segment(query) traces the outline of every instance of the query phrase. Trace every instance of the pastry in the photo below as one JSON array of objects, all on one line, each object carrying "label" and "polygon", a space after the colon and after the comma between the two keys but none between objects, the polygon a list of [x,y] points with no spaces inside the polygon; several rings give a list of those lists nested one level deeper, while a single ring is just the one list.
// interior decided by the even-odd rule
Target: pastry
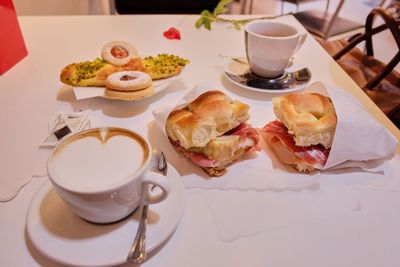
[{"label": "pastry", "polygon": [[141,90],[129,91],[123,91],[115,90],[108,88],[106,88],[105,93],[105,97],[110,99],[131,101],[138,100],[148,97],[154,94],[154,87],[155,86],[151,85]]},{"label": "pastry", "polygon": [[147,72],[152,78],[154,80],[171,77],[180,73],[186,64],[190,63],[188,60],[175,55],[162,53],[155,56],[151,56],[143,58],[143,64],[145,68],[145,72]]},{"label": "pastry", "polygon": [[101,55],[103,59],[104,60],[116,66],[121,66],[127,64],[131,59],[140,57],[137,51],[137,50],[134,46],[129,43],[122,41],[114,41],[107,44],[103,47]]},{"label": "pastry", "polygon": [[107,77],[111,74],[116,72],[129,70],[138,71],[145,71],[145,69],[140,58],[135,58],[130,60],[127,64],[120,66],[116,66],[109,63],[102,59],[98,58],[93,61],[87,61],[79,63],[74,63],[70,64],[64,68],[61,72],[60,76],[60,80],[64,83],[73,86],[80,86],[84,87],[89,86],[100,86],[98,87],[106,86]]},{"label": "pastry", "polygon": [[137,71],[123,71],[117,72],[112,74],[108,76],[106,84],[107,88],[120,91],[134,91],[138,90],[143,89],[151,85],[152,80],[149,74],[143,72]]},{"label": "pastry", "polygon": [[184,67],[189,61],[174,55],[165,54],[161,54],[154,57],[147,57],[143,59],[139,58],[132,58],[127,64],[119,66],[114,65],[102,59],[98,58],[93,61],[87,61],[79,63],[73,63],[67,66],[61,71],[60,80],[64,83],[73,86],[106,86],[107,77],[115,72],[124,71],[140,71],[148,73],[153,80],[171,77],[180,73]]}]

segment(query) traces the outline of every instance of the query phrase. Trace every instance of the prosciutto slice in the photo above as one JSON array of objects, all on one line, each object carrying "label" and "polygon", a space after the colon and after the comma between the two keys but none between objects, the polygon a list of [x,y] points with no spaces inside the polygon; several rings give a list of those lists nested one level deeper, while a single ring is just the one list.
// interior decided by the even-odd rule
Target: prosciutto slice
[{"label": "prosciutto slice", "polygon": [[[276,120],[269,123],[260,130],[268,140],[267,141],[268,143],[273,144],[277,142],[281,142],[283,146],[287,149],[286,153],[292,153],[295,157],[308,163],[316,168],[321,169],[325,164],[329,155],[330,150],[325,148],[321,145],[301,146],[296,145],[292,134],[289,133],[287,129],[282,122]],[[289,158],[288,154],[287,156],[281,154],[284,158]],[[280,151],[281,153],[285,153],[285,151]],[[285,162],[290,164],[292,162]]]},{"label": "prosciutto slice", "polygon": [[[248,124],[243,123],[223,135],[236,135],[240,136],[240,147],[245,149],[245,151],[254,150],[259,150],[257,145],[259,140],[259,136],[257,130],[253,128]],[[200,152],[195,152],[189,151],[180,145],[179,141],[175,141],[170,138],[169,139],[176,151],[182,154],[192,160],[193,162],[202,167],[212,167],[210,168],[218,167],[221,163],[217,160],[209,159],[206,155]]]},{"label": "prosciutto slice", "polygon": [[217,167],[219,164],[219,162],[215,160],[210,159],[205,155],[199,152],[194,152],[188,151],[183,147],[180,145],[179,141],[176,141],[172,140],[169,136],[169,141],[170,141],[174,148],[178,153],[182,154],[192,160],[193,162],[202,167]]},{"label": "prosciutto slice", "polygon": [[253,151],[257,151],[259,150],[258,145],[259,139],[259,135],[256,129],[251,127],[249,124],[245,123],[241,123],[240,125],[230,131],[229,131],[224,135],[236,135],[240,136],[240,140],[241,144],[242,147],[246,147],[246,151],[250,150]]}]

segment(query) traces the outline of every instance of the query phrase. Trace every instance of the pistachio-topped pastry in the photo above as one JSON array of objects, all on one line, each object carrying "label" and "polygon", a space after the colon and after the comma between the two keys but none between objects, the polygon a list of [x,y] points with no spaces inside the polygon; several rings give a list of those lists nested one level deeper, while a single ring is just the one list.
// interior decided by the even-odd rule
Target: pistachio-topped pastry
[{"label": "pistachio-topped pastry", "polygon": [[116,42],[110,42],[103,47],[102,54],[102,58],[98,58],[92,61],[86,61],[78,63],[74,63],[70,64],[63,69],[60,75],[60,79],[63,83],[75,86],[101,86],[99,87],[106,86],[107,78],[110,75],[117,72],[126,71],[139,71],[148,73],[152,80],[167,78],[180,73],[185,65],[189,63],[189,60],[170,54],[159,54],[156,56],[145,57],[144,59],[140,58],[135,47],[128,43],[121,41]]},{"label": "pistachio-topped pastry", "polygon": [[136,58],[132,59],[126,64],[121,66],[117,66],[110,63],[102,59],[98,58],[93,61],[87,61],[79,63],[74,63],[70,64],[63,69],[60,76],[60,80],[64,83],[74,86],[106,86],[107,77],[111,74],[121,71],[144,71],[144,67],[140,58]]},{"label": "pistachio-topped pastry", "polygon": [[163,53],[156,56],[151,56],[143,58],[143,64],[145,68],[147,73],[149,73],[152,79],[157,79],[166,78],[178,74],[182,70],[185,65],[189,63],[189,60],[180,57],[175,55]]},{"label": "pistachio-topped pastry", "polygon": [[82,80],[90,79],[91,78],[95,77],[96,73],[100,68],[104,66],[106,62],[103,60],[99,58],[98,58],[93,61],[87,61],[79,63],[76,64],[76,70],[77,68],[76,77],[72,77],[72,82],[76,82],[78,83]]}]

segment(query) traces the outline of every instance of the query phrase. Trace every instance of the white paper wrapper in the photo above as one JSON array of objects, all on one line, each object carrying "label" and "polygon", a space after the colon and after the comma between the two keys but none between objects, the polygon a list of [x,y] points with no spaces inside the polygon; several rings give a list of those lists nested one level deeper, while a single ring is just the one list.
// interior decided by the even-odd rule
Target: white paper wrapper
[{"label": "white paper wrapper", "polygon": [[334,104],[338,120],[334,139],[329,157],[323,169],[333,169],[352,167],[358,167],[367,170],[374,169],[376,172],[378,164],[384,159],[393,155],[397,145],[397,141],[391,132],[373,118],[351,94],[333,86],[324,86],[321,82],[316,82],[308,87],[306,91],[327,92]]},{"label": "white paper wrapper", "polygon": [[[325,88],[322,83],[314,83],[307,90],[316,91],[330,96],[334,102],[338,117],[338,121],[335,137],[328,161],[324,169],[357,167],[370,172],[384,172],[386,164],[381,164],[385,158],[393,154],[396,147],[396,140],[390,132],[375,120],[364,110],[356,99],[344,91],[333,87]],[[291,191],[312,190],[319,187],[321,172],[316,172],[312,174],[301,174],[294,170],[291,166],[287,166],[279,162],[271,151],[266,150],[247,154],[244,158],[228,167],[228,171],[224,176],[217,178],[211,178],[201,171],[200,168],[182,156],[175,167],[183,176],[184,182],[187,188],[251,190],[258,191]],[[165,122],[170,112],[177,107],[187,104],[206,91],[216,89],[224,91],[221,87],[208,83],[201,83],[190,91],[175,105],[161,107],[153,112],[156,123],[166,136],[165,129]],[[268,122],[274,119],[271,102],[268,101],[258,106],[250,106],[250,123],[255,127],[262,127]],[[231,93],[225,91],[228,96]]]}]

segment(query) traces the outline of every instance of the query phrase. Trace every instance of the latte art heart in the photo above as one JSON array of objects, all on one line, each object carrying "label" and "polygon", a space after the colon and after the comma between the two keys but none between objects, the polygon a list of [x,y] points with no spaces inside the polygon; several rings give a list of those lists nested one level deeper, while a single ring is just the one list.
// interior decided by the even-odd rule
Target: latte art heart
[{"label": "latte art heart", "polygon": [[58,182],[66,188],[73,190],[95,191],[104,188],[108,188],[123,181],[140,170],[146,158],[146,152],[141,142],[133,137],[122,133],[115,133],[111,135],[109,132],[96,132],[89,135],[85,135],[69,142],[55,151],[51,164],[54,176],[57,177]]}]

